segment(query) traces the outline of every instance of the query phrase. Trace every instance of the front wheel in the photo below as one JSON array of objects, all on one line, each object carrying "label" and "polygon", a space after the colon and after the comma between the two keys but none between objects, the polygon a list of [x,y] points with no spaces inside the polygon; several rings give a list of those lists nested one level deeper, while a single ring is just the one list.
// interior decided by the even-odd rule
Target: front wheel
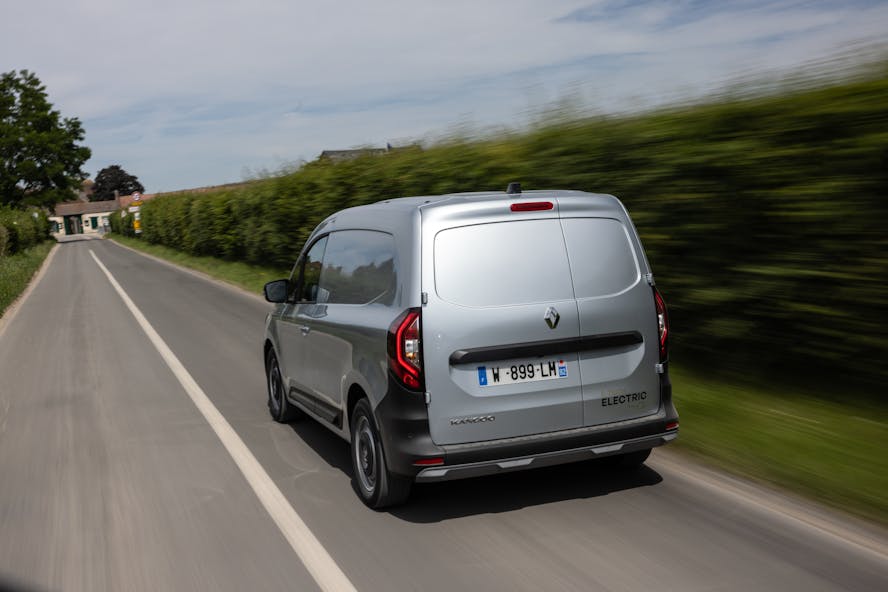
[{"label": "front wheel", "polygon": [[283,423],[289,423],[297,419],[301,416],[301,411],[290,404],[286,396],[282,376],[276,356],[273,350],[270,348],[266,355],[267,389],[268,393],[268,408],[271,416],[276,422]]},{"label": "front wheel", "polygon": [[368,399],[362,399],[357,404],[352,414],[351,423],[351,456],[357,489],[363,502],[370,508],[378,509],[403,503],[409,497],[412,484],[411,479],[391,473],[387,468],[379,435]]}]

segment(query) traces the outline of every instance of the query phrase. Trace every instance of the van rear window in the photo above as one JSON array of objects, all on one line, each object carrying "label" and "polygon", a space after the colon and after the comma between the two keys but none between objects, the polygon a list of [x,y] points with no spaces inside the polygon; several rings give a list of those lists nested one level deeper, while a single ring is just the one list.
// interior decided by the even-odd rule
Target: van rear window
[{"label": "van rear window", "polygon": [[455,304],[480,307],[549,302],[574,298],[562,229],[558,219],[546,219],[484,224],[452,228],[439,232],[435,239],[435,288],[439,297]]},{"label": "van rear window", "polygon": [[435,238],[435,288],[439,297],[455,304],[478,307],[539,303],[578,298],[594,298],[617,294],[635,285],[640,276],[639,263],[626,229],[620,221],[607,218],[574,218],[519,221],[465,226],[441,231]]},{"label": "van rear window", "polygon": [[607,218],[577,218],[561,220],[573,275],[574,290],[577,298],[590,298],[614,295],[634,285],[640,279],[640,268],[625,226],[618,220]]}]

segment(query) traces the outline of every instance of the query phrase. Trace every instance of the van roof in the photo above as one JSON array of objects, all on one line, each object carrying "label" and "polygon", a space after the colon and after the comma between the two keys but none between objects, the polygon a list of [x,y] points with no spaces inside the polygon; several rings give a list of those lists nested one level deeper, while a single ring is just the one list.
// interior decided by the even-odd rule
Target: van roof
[{"label": "van roof", "polygon": [[611,195],[571,190],[535,190],[514,194],[498,191],[455,193],[440,195],[406,197],[389,199],[365,205],[352,207],[333,214],[323,221],[315,230],[312,235],[348,227],[374,227],[380,230],[388,230],[408,224],[414,214],[420,211],[430,214],[444,214],[448,211],[458,211],[460,205],[479,205],[484,202],[519,202],[523,200],[558,199],[561,213],[576,212],[589,212],[590,208],[604,215],[623,219],[625,210],[618,199]]},{"label": "van roof", "polygon": [[493,199],[516,200],[528,197],[547,197],[551,198],[578,197],[601,197],[614,199],[611,195],[572,190],[551,189],[553,190],[539,190],[525,191],[515,194],[508,194],[502,191],[466,192],[427,196],[418,196],[388,199],[370,204],[370,206],[386,206],[390,209],[410,210],[420,207],[424,209],[430,207],[463,203]]}]

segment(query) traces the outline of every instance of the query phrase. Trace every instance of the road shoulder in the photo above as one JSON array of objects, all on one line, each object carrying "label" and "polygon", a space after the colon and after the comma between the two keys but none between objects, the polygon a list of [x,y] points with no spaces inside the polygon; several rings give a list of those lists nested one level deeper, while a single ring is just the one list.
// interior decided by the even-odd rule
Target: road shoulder
[{"label": "road shoulder", "polygon": [[31,279],[28,285],[25,289],[7,308],[0,317],[0,337],[1,339],[6,328],[12,321],[23,304],[43,278],[59,247],[58,243],[52,247],[38,270]]},{"label": "road shoulder", "polygon": [[658,449],[648,463],[658,471],[689,481],[699,487],[761,513],[770,515],[797,526],[824,534],[841,543],[863,551],[880,561],[888,563],[888,531],[877,525],[798,496],[784,489],[780,489],[720,470],[700,462],[679,451]]}]

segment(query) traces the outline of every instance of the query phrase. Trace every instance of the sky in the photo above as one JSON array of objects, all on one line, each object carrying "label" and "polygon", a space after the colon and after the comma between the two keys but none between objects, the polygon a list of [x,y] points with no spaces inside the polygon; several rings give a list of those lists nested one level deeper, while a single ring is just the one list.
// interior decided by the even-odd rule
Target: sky
[{"label": "sky", "polygon": [[104,167],[117,164],[138,177],[149,193],[236,182],[316,158],[322,150],[430,142],[459,130],[478,131],[497,127],[520,128],[559,101],[602,113],[640,110],[708,94],[736,80],[768,73],[792,73],[804,64],[888,40],[888,0],[721,0],[313,0],[4,0],[0,16],[0,72],[28,69],[45,84],[49,99],[64,116],[81,119],[92,156],[83,169],[92,178]]}]

